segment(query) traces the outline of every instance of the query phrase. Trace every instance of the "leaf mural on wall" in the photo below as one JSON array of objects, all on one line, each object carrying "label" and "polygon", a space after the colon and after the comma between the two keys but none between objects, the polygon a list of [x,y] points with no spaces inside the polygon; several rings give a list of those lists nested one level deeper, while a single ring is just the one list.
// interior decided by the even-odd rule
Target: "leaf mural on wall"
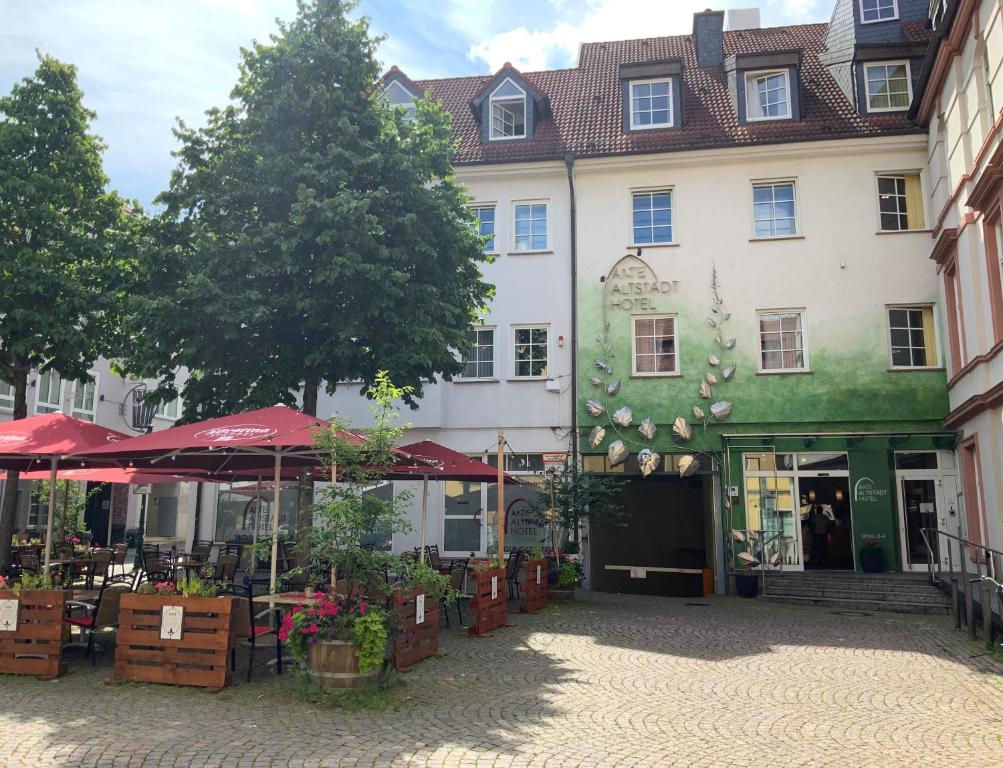
[{"label": "leaf mural on wall", "polygon": [[716,330],[713,340],[715,349],[708,354],[707,363],[714,368],[720,368],[720,374],[708,370],[700,384],[699,393],[700,399],[713,401],[708,409],[694,405],[692,412],[706,430],[711,421],[722,421],[730,417],[733,405],[730,401],[719,399],[722,386],[733,379],[737,369],[737,364],[726,359],[736,345],[736,337],[726,336],[725,327],[731,317],[731,313],[724,310],[724,302],[720,295],[720,286],[715,265],[713,266],[711,283],[712,297],[711,313],[716,317],[705,317],[708,326]]}]

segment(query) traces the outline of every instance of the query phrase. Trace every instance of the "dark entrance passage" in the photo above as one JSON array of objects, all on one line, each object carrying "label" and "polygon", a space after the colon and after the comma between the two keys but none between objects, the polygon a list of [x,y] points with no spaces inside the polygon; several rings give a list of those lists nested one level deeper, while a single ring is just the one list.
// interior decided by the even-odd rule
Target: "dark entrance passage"
[{"label": "dark entrance passage", "polygon": [[845,477],[800,477],[798,481],[800,500],[804,569],[854,570],[851,516],[849,500],[849,479]]},{"label": "dark entrance passage", "polygon": [[105,483],[91,483],[87,483],[87,498],[85,510],[84,521],[91,534],[91,540],[104,546],[110,545],[109,536],[109,523],[111,511],[112,485]]},{"label": "dark entrance passage", "polygon": [[686,478],[655,476],[646,479],[638,477],[627,480],[620,498],[629,519],[627,526],[591,526],[590,535],[592,588],[597,591],[672,596],[700,596],[702,592],[702,574],[678,574],[646,569],[669,568],[710,568],[712,532],[713,487],[711,475]]}]

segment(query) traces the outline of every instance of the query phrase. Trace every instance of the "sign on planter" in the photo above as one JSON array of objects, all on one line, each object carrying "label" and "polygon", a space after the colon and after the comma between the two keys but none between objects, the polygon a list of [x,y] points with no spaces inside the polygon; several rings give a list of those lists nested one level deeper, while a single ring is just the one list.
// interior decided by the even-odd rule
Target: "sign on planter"
[{"label": "sign on planter", "polygon": [[541,566],[538,564],[536,567],[536,583],[539,584],[541,583]]},{"label": "sign on planter", "polygon": [[416,595],[415,601],[416,611],[416,624],[423,624],[425,619],[425,594]]},{"label": "sign on planter", "polygon": [[183,625],[184,609],[182,606],[164,605],[161,610],[161,618],[160,639],[171,640],[178,640],[182,639],[183,633]]},{"label": "sign on planter", "polygon": [[491,599],[493,600],[497,599],[498,593],[498,576],[492,576],[491,583]]},{"label": "sign on planter", "polygon": [[0,631],[14,632],[18,630],[19,607],[19,600],[15,599],[4,599],[0,601]]}]

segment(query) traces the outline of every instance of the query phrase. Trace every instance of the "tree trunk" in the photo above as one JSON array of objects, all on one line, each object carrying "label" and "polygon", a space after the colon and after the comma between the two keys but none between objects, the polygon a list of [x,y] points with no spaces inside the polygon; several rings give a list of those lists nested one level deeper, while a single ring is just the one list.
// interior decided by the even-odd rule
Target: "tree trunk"
[{"label": "tree trunk", "polygon": [[[11,564],[11,541],[14,531],[14,526],[17,509],[18,490],[20,475],[15,471],[7,471],[2,507],[0,509],[0,574],[7,572]],[[15,365],[14,374],[14,397],[13,420],[26,419],[27,413],[26,392],[29,369],[26,363]]]},{"label": "tree trunk", "polygon": [[[302,545],[308,531],[313,527],[314,483],[309,469],[305,468],[300,472],[298,492],[298,506],[296,539],[298,545]],[[302,412],[308,415],[316,416],[319,391],[319,381],[307,379],[304,386]],[[309,554],[303,546],[296,546],[296,564],[301,567],[305,566],[309,559]]]}]

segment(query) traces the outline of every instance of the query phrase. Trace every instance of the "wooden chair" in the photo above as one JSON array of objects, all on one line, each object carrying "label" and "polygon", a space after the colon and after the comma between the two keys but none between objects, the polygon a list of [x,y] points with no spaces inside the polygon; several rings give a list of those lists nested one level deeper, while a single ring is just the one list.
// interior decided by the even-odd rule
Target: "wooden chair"
[{"label": "wooden chair", "polygon": [[[246,680],[251,681],[255,654],[259,641],[274,636],[275,640],[275,656],[278,674],[282,675],[282,645],[278,635],[283,611],[277,607],[267,607],[256,614],[251,584],[246,579],[243,585],[232,583],[225,584],[221,587],[220,596],[232,596],[238,598],[240,603],[246,603],[246,610],[240,605],[235,604],[233,636],[236,640],[244,642],[249,647],[249,656]],[[231,651],[231,669],[236,671],[236,646]],[[267,616],[268,622],[262,622]]]},{"label": "wooden chair", "polygon": [[[68,647],[86,647],[85,657],[91,656],[92,666],[96,666],[96,650],[102,650],[94,644],[95,632],[108,627],[117,627],[118,623],[119,607],[121,596],[132,591],[132,580],[125,575],[107,577],[103,582],[97,598],[93,603],[71,600],[66,602],[66,608],[69,614],[64,619],[65,623],[80,629],[81,639],[64,645],[64,649]],[[81,615],[73,615],[73,611],[84,611]],[[85,632],[87,637],[86,643],[82,638]]]}]

